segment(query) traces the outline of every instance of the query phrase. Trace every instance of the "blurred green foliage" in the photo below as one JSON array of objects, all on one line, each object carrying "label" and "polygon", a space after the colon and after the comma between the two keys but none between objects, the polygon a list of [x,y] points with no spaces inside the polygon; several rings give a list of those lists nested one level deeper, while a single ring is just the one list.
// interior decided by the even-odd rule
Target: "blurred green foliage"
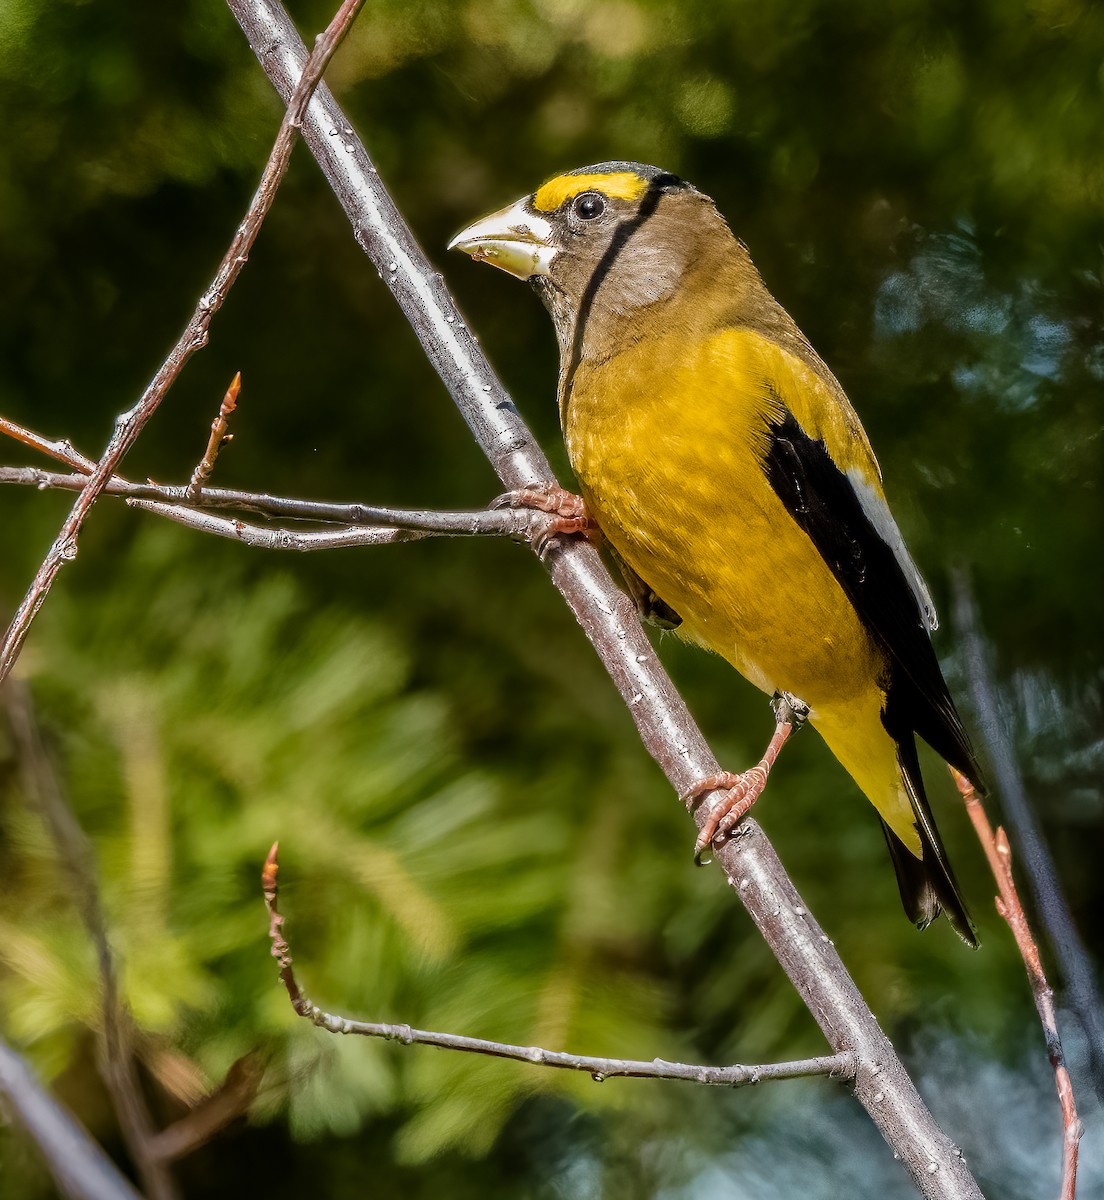
[{"label": "blurred green foliage", "polygon": [[[533,558],[513,546],[443,541],[286,560],[167,528],[103,501],[20,661],[72,805],[95,844],[113,936],[165,1119],[180,1111],[166,1081],[211,1087],[240,1055],[260,1051],[270,1064],[250,1124],[183,1164],[189,1195],[364,1195],[366,1161],[377,1195],[726,1196],[742,1171],[764,1200],[804,1177],[809,1196],[911,1194],[865,1121],[818,1083],[736,1095],[552,1076],[514,1065],[325,1036],[294,1019],[268,958],[257,872],[270,842],[282,840],[283,902],[303,984],[325,1008],[607,1055],[755,1061],[821,1049],[813,1024],[717,875],[689,867],[690,826],[637,742],[630,719]],[[1104,383],[1104,9],[1074,0],[979,4],[525,0],[401,3],[370,4],[328,76],[416,232],[440,264],[515,397],[559,467],[554,344],[545,313],[506,280],[443,256],[450,233],[559,170],[611,157],[661,162],[715,197],[779,296],[840,376],[866,421],[906,535],[948,617],[946,566],[969,564],[998,661],[1004,706],[1083,929],[1099,954],[1101,788],[1101,388]],[[215,0],[164,6],[6,0],[0,10],[0,412],[95,454],[181,327],[244,210],[281,112],[226,8]],[[300,151],[239,286],[127,465],[132,476],[185,479],[228,379],[241,368],[246,389],[216,481],[289,494],[411,504],[482,504],[498,489],[310,160]],[[960,811],[939,794],[940,823],[982,928],[983,951],[970,956],[942,926],[919,937],[902,917],[876,821],[812,734],[788,749],[760,818],[885,1025],[930,1076],[929,1093],[1001,1196],[1035,1197],[1058,1159],[999,1154],[1010,1077],[1029,1078],[1038,1036],[1018,961],[989,906],[992,885]],[[0,1021],[96,1132],[119,1149],[88,1048],[99,1017],[93,954],[9,743],[0,739]],[[771,720],[762,700],[720,663],[664,638],[660,650],[725,761],[736,768],[759,752]],[[0,607],[14,608],[69,503],[65,496],[0,492]],[[34,1155],[2,1133],[13,1197],[50,1194]],[[292,12],[308,34],[329,20],[327,5],[302,2]],[[963,696],[948,619],[936,642]],[[981,1064],[964,1082],[931,1065],[945,1058]],[[948,1105],[976,1087],[974,1127]],[[775,1171],[780,1148],[817,1175]],[[848,1160],[879,1163],[852,1183]]]}]

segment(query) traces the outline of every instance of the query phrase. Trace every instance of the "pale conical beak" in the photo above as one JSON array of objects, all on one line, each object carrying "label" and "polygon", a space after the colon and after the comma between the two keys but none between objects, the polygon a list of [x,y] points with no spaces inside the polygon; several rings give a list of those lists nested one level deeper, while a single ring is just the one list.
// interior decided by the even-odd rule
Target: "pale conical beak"
[{"label": "pale conical beak", "polygon": [[551,243],[552,227],[548,221],[529,212],[521,200],[514,204],[476,222],[457,235],[449,244],[449,249],[459,249],[468,254],[476,261],[485,261],[523,280],[549,273],[552,261],[557,252]]}]

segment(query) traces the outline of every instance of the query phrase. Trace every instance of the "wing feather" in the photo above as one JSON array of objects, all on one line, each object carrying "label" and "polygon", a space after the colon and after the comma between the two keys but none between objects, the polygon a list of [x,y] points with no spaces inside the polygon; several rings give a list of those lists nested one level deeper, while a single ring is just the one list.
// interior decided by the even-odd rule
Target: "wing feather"
[{"label": "wing feather", "polygon": [[[887,510],[883,519],[872,518],[861,489],[856,489],[852,473],[838,467],[823,440],[809,436],[780,395],[775,417],[769,423],[769,441],[762,465],[769,482],[797,524],[804,530],[852,603],[865,626],[884,649],[890,662],[885,720],[888,731],[898,739],[915,732],[980,787],[980,772],[931,645],[928,590],[917,583],[918,574],[905,568],[913,564]],[[891,528],[897,535],[891,542],[883,531]]]},{"label": "wing feather", "polygon": [[891,551],[918,603],[929,631],[937,628],[938,621],[931,594],[907,549],[885,498],[880,468],[860,421],[838,381],[781,309],[777,311],[790,326],[788,338],[783,330],[729,329],[724,336],[759,373],[764,396],[776,403],[781,402],[811,439],[823,442],[833,463],[848,477],[864,514]]}]

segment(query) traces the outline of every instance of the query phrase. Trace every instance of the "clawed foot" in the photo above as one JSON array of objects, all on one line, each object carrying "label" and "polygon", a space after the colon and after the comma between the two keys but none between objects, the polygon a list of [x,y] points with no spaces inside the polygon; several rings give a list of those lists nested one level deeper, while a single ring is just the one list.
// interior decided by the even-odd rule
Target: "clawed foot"
[{"label": "clawed foot", "polygon": [[762,763],[741,774],[723,772],[703,778],[681,797],[689,808],[700,797],[714,790],[727,789],[728,794],[716,803],[707,816],[694,846],[694,862],[703,866],[702,855],[717,837],[723,840],[731,834],[748,813],[762,793],[766,785],[769,768],[765,769]]},{"label": "clawed foot", "polygon": [[775,732],[760,762],[742,774],[723,772],[700,779],[682,798],[688,807],[693,807],[695,801],[714,790],[727,789],[727,794],[707,814],[694,847],[694,860],[697,865],[702,865],[702,854],[718,837],[722,840],[731,834],[748,813],[763,792],[770,772],[781,749],[792,733],[807,720],[810,712],[809,705],[791,693],[779,691],[773,696],[772,705],[776,718]]},{"label": "clawed foot", "polygon": [[581,535],[594,543],[598,537],[598,528],[588,515],[583,499],[556,484],[543,484],[520,489],[498,497],[490,504],[491,508],[529,508],[550,514],[551,519],[533,539],[533,547],[543,561],[562,535]]}]

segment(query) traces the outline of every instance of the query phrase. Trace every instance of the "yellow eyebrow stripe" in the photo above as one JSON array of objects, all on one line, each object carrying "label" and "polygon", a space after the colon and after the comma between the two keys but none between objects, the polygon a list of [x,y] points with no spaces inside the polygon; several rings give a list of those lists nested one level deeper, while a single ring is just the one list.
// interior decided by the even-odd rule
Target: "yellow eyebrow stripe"
[{"label": "yellow eyebrow stripe", "polygon": [[637,200],[645,193],[648,183],[634,172],[616,172],[603,174],[563,175],[546,182],[535,194],[533,200],[534,209],[541,212],[550,212],[558,209],[563,202],[585,191],[595,190],[612,199]]}]

